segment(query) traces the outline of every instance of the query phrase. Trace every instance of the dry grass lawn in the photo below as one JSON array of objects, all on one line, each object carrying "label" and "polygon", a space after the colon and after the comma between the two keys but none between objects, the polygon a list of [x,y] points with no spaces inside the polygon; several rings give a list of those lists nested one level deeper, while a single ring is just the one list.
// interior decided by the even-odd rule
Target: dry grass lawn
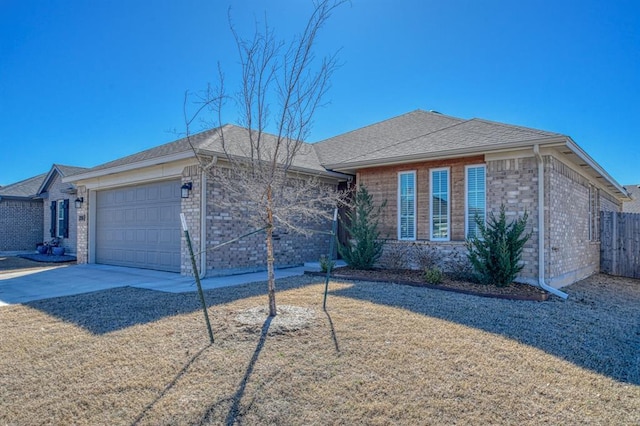
[{"label": "dry grass lawn", "polygon": [[640,345],[640,282],[598,275],[568,288],[569,301],[525,302],[490,299],[420,288],[380,283],[331,283],[327,315],[322,310],[322,277],[301,277],[279,281],[278,303],[314,310],[315,316],[303,328],[282,331],[276,320],[251,326],[237,319],[253,307],[266,305],[263,283],[206,292],[216,340],[210,347],[195,293],[179,295],[125,288],[0,308],[0,424],[160,425],[165,424],[479,424],[640,424],[640,374],[638,349]]}]

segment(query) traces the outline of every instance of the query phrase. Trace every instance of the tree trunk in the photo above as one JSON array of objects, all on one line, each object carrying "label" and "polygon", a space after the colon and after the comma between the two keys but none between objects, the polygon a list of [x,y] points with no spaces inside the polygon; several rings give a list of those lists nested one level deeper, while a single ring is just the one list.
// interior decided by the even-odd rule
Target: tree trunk
[{"label": "tree trunk", "polygon": [[274,318],[277,314],[275,296],[275,284],[274,261],[273,238],[273,226],[274,224],[272,208],[272,193],[270,185],[267,190],[267,219],[269,227],[267,228],[266,235],[267,257],[268,285],[269,311],[269,316]]}]

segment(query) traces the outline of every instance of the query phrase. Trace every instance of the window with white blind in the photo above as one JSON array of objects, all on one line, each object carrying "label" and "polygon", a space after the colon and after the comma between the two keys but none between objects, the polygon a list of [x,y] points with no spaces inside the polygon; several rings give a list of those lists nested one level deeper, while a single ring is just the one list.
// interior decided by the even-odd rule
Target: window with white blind
[{"label": "window with white blind", "polygon": [[449,168],[439,168],[430,170],[430,190],[431,194],[430,209],[430,216],[431,230],[430,234],[431,240],[442,241],[448,241],[450,238],[450,201]]},{"label": "window with white blind", "polygon": [[402,172],[398,174],[398,240],[416,240],[416,171],[410,171],[408,172]]},{"label": "window with white blind", "polygon": [[478,216],[483,224],[486,219],[486,167],[483,165],[476,165],[472,166],[466,166],[466,195],[465,218],[465,234],[467,238],[479,236],[479,231],[476,219]]}]

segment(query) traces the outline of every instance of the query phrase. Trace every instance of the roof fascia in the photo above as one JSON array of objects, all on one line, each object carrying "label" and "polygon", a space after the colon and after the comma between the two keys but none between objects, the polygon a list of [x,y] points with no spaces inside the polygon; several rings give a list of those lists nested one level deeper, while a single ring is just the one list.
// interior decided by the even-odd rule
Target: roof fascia
[{"label": "roof fascia", "polygon": [[195,156],[193,151],[190,150],[140,161],[102,169],[94,171],[90,170],[86,172],[72,175],[67,178],[63,178],[62,182],[67,183],[71,183],[83,180],[101,177],[106,175],[119,173],[147,167],[185,159]]},{"label": "roof fascia", "polygon": [[564,144],[568,137],[562,136],[557,137],[549,137],[541,139],[527,140],[508,144],[504,144],[494,147],[485,147],[485,149],[478,147],[440,151],[433,155],[417,156],[413,155],[409,156],[394,157],[383,161],[377,160],[369,160],[358,162],[330,164],[324,165],[328,169],[348,173],[360,169],[366,168],[419,162],[463,157],[473,155],[481,155],[487,153],[495,153],[509,151],[520,148],[529,147],[536,144],[544,146]]},{"label": "roof fascia", "polygon": [[9,200],[28,201],[37,200],[41,198],[34,196],[23,196],[7,195],[3,195],[1,196],[0,197],[0,201],[3,200]]},{"label": "roof fascia", "polygon": [[[353,175],[326,169],[321,165],[324,170],[319,170],[293,166],[290,167],[290,171],[312,176],[320,176],[335,179],[339,181],[345,181],[352,179]],[[225,154],[227,153],[208,150],[198,150],[198,155],[210,156],[211,157],[216,157],[220,160],[227,162],[226,158],[229,157],[234,160],[241,160],[245,157],[229,155]]]},{"label": "roof fascia", "polygon": [[575,153],[575,154],[598,174],[608,181],[614,188],[622,194],[622,198],[626,198],[628,200],[632,200],[630,195],[623,186],[618,183],[611,175],[590,156],[569,137],[568,136],[566,143],[566,147]]}]

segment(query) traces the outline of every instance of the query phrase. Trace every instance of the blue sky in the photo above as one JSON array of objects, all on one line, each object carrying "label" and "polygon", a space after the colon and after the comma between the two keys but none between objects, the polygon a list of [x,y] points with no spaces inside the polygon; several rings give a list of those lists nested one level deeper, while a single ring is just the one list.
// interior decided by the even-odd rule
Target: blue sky
[{"label": "blue sky", "polygon": [[[621,184],[640,183],[640,1],[527,1],[443,1],[355,0],[337,9],[319,37],[318,55],[339,51],[341,65],[334,77],[326,99],[330,103],[317,113],[310,141],[316,141],[417,109],[434,110],[463,119],[477,117],[568,134]],[[226,71],[227,85],[233,84],[238,59],[227,21],[228,6],[240,33],[250,34],[255,19],[262,20],[266,12],[270,24],[283,39],[300,30],[311,10],[311,2],[302,0],[178,0],[92,0],[0,0],[0,186],[48,171],[53,163],[89,167],[173,140],[185,129],[182,111],[185,90],[196,91],[216,82],[218,60]],[[230,122],[236,118],[234,110],[226,110]]]}]

